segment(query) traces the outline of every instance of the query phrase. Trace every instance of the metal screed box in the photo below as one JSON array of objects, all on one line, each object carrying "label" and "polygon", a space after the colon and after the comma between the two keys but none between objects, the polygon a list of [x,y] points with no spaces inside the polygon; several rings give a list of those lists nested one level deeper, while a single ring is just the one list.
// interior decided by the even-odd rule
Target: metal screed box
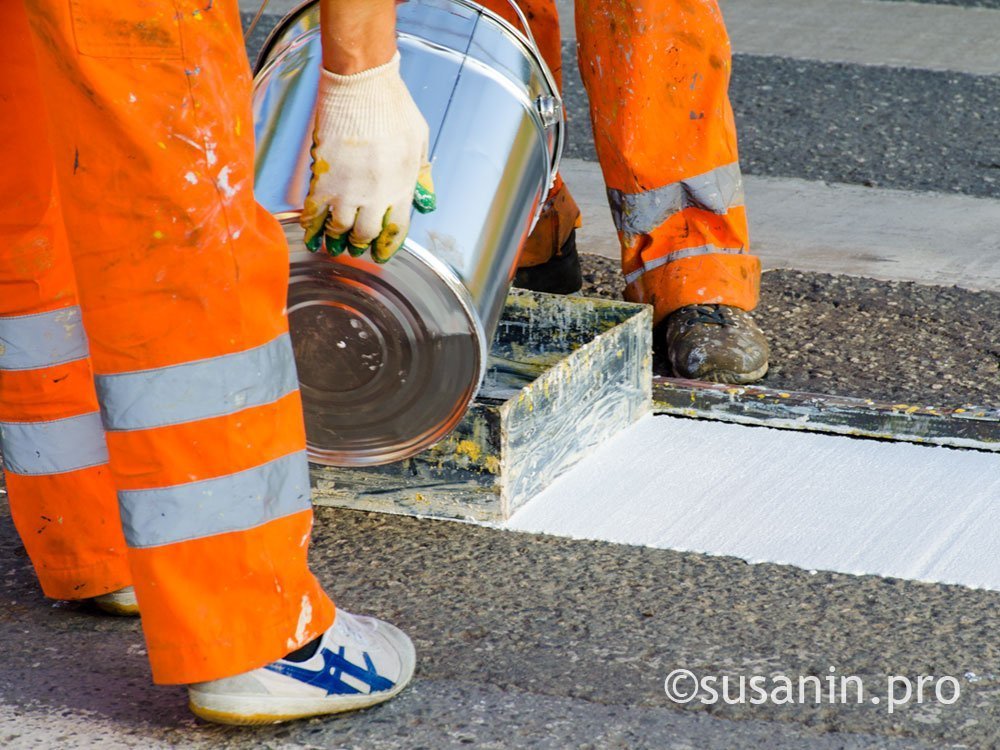
[{"label": "metal screed box", "polygon": [[646,306],[607,300],[516,292],[509,294],[490,354],[488,374],[478,397],[453,433],[416,457],[384,466],[346,469],[313,465],[314,500],[318,504],[364,510],[491,522],[502,521],[600,444],[651,411],[651,310]]}]

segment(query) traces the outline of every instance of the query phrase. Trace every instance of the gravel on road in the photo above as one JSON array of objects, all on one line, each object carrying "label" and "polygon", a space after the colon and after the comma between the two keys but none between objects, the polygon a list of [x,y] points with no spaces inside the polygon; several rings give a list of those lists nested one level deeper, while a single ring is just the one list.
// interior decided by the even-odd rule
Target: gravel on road
[{"label": "gravel on road", "polygon": [[[761,302],[753,315],[768,336],[772,350],[770,371],[760,385],[788,390],[873,399],[877,401],[947,407],[974,405],[1000,409],[1000,293],[876,280],[866,278],[776,269],[763,274]],[[623,283],[618,261],[582,253],[586,295],[620,299]],[[657,361],[658,374],[670,375],[666,362]]]}]

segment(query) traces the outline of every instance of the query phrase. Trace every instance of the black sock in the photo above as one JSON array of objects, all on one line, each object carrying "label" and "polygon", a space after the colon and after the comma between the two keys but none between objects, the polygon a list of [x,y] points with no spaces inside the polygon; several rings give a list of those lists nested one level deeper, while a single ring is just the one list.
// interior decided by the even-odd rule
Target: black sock
[{"label": "black sock", "polygon": [[305,645],[283,657],[285,661],[298,662],[303,662],[311,658],[317,651],[320,645],[321,637],[318,637]]}]

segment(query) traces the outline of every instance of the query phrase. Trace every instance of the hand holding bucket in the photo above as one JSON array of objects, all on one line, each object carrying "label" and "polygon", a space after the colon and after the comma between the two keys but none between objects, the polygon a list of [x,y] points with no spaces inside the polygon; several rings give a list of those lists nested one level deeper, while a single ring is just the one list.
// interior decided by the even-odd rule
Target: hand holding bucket
[{"label": "hand holding bucket", "polygon": [[327,252],[335,257],[347,250],[355,258],[369,252],[376,263],[387,262],[403,244],[409,230],[411,205],[423,213],[433,210],[435,202],[428,158],[430,130],[399,73],[400,61],[398,52],[389,63],[357,74],[343,75],[321,70],[312,155],[312,177],[300,222],[305,231],[304,242],[308,250],[315,252],[325,243]]},{"label": "hand holding bucket", "polygon": [[[398,7],[399,74],[428,129],[427,152],[413,120],[403,126],[409,140],[403,156],[408,165],[391,175],[392,190],[374,199],[359,191],[372,208],[362,232],[348,214],[363,204],[357,200],[335,216],[321,192],[334,195],[339,188],[310,169],[325,144],[313,148],[322,69],[318,3],[305,4],[280,23],[262,49],[254,90],[255,133],[258,145],[255,188],[259,202],[283,223],[292,250],[287,308],[306,419],[307,444],[311,461],[336,466],[376,465],[409,458],[446,436],[461,420],[486,373],[488,354],[522,245],[532,227],[556,172],[565,130],[556,86],[538,51],[523,32],[469,0],[411,0]],[[408,236],[375,241],[375,259],[387,257],[397,241],[404,243],[391,262],[381,265],[343,251],[339,238],[327,242],[336,257],[304,250],[300,216],[312,191],[305,221],[314,247],[319,235],[342,237],[353,225],[355,252],[365,253],[363,243],[380,235],[387,208],[393,221],[413,196],[419,163],[433,163],[438,206],[433,213],[411,212]],[[334,175],[336,155],[324,160]],[[345,248],[351,250],[351,230]]]}]

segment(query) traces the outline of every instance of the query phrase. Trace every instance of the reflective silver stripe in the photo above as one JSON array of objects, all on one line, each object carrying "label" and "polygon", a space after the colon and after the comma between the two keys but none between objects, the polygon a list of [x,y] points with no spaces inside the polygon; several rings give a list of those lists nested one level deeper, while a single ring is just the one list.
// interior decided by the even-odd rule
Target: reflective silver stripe
[{"label": "reflective silver stripe", "polygon": [[307,456],[302,450],[246,471],[211,479],[159,489],[124,491],[118,493],[123,527],[127,543],[134,548],[151,547],[253,528],[267,522],[311,507]]},{"label": "reflective silver stripe", "polygon": [[107,430],[137,430],[189,422],[238,412],[250,407],[271,403],[296,390],[298,386],[291,343],[286,333],[264,345],[241,352],[164,368],[110,375],[100,375],[95,378],[103,416]]},{"label": "reflective silver stripe", "polygon": [[88,347],[79,307],[74,306],[48,312],[14,317],[0,317],[0,371],[27,370],[47,367],[81,359],[88,355]]},{"label": "reflective silver stripe", "polygon": [[747,253],[743,248],[721,248],[711,245],[705,245],[675,251],[649,261],[645,262],[641,268],[630,273],[625,276],[626,284],[631,284],[647,272],[672,262],[691,257],[714,254],[738,255]]},{"label": "reflective silver stripe", "polygon": [[22,475],[40,475],[57,474],[107,463],[108,455],[100,415],[97,411],[84,415],[52,421],[28,423],[0,423],[0,442],[5,467],[11,472]]},{"label": "reflective silver stripe", "polygon": [[724,214],[732,207],[744,204],[743,183],[739,164],[735,162],[706,173],[658,188],[637,193],[627,193],[612,189],[607,191],[615,224],[620,232],[632,235],[649,234],[671,216],[685,209],[693,207],[710,211],[717,214]]}]

